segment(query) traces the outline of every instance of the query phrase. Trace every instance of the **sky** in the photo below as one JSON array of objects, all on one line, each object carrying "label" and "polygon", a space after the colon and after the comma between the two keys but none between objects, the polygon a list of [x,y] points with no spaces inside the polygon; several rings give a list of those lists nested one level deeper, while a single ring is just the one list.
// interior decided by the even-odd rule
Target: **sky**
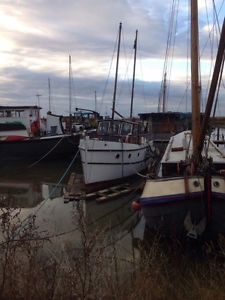
[{"label": "sky", "polygon": [[[166,109],[170,111],[190,111],[190,74],[189,52],[188,48],[189,30],[189,0],[89,0],[0,0],[0,95],[1,105],[41,105],[43,117],[49,109],[55,114],[68,115],[71,106],[73,113],[76,107],[96,110],[103,115],[111,115],[116,61],[116,51],[118,36],[119,23],[122,22],[122,31],[116,103],[116,111],[125,116],[129,116],[133,68],[134,45],[135,31],[138,30],[137,54],[134,96],[134,115],[145,112],[157,112],[158,102],[164,67],[167,66],[167,92]],[[201,63],[202,101],[202,110],[205,102],[209,77],[212,71],[212,62],[216,55],[216,44],[218,40],[218,32],[214,34],[215,14],[213,15],[213,0],[199,0],[199,24]],[[177,18],[174,26],[175,30],[171,38],[174,42],[174,46],[169,49],[166,62],[165,57],[167,44],[172,3],[176,5],[175,14]],[[220,26],[225,15],[225,0],[214,0]],[[225,106],[221,101],[219,112],[225,114]],[[69,66],[69,55],[71,55],[71,65]],[[73,98],[70,103],[70,90]],[[71,75],[69,80],[69,67]]]}]

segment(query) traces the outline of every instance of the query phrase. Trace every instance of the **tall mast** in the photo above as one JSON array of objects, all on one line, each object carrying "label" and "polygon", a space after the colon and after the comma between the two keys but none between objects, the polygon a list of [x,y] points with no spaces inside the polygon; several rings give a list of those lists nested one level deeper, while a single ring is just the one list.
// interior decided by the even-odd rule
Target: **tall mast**
[{"label": "tall mast", "polygon": [[166,107],[166,87],[167,89],[166,78],[167,74],[165,71],[164,75],[163,88],[163,101],[162,112],[165,113]]},{"label": "tall mast", "polygon": [[132,87],[131,100],[130,114],[130,118],[132,118],[133,112],[133,106],[134,90],[135,77],[136,67],[136,62],[137,46],[137,42],[138,30],[136,30],[136,32],[134,44],[134,58],[133,73]]},{"label": "tall mast", "polygon": [[117,54],[116,71],[115,76],[114,91],[113,98],[112,115],[112,119],[114,119],[115,105],[116,98],[117,86],[118,69],[119,63],[120,48],[121,36],[122,27],[122,23],[120,23],[119,26],[119,34],[118,43]]},{"label": "tall mast", "polygon": [[51,112],[51,89],[50,82],[50,78],[48,78],[48,83],[49,97],[49,112]]},{"label": "tall mast", "polygon": [[71,55],[69,55],[69,130],[71,133],[72,125],[72,115],[71,111],[72,109],[71,110],[72,102],[72,90],[71,79],[72,75],[71,72],[72,74],[71,69]]},{"label": "tall mast", "polygon": [[196,153],[197,148],[200,137],[200,97],[199,74],[199,42],[198,19],[198,4],[197,0],[191,0],[191,75],[192,97],[192,129],[193,149],[193,153]]},{"label": "tall mast", "polygon": [[97,92],[95,90],[95,111],[97,111]]}]

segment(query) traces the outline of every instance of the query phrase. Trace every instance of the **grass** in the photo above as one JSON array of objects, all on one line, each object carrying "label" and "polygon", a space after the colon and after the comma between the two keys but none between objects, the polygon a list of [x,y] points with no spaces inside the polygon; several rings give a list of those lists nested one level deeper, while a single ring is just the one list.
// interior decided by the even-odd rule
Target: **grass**
[{"label": "grass", "polygon": [[[68,251],[64,249],[59,256],[43,254],[45,247],[52,242],[44,232],[40,232],[35,224],[35,216],[25,224],[20,220],[20,209],[3,208],[1,212],[0,272],[0,299],[4,300],[17,299],[35,300],[56,299],[82,299],[123,300],[176,299],[225,299],[225,262],[222,256],[213,256],[213,244],[203,244],[204,256],[193,257],[180,251],[179,243],[174,243],[172,247],[166,247],[162,245],[160,236],[151,237],[151,244],[139,246],[140,258],[136,256],[135,251],[125,257],[121,257],[115,242],[115,238],[112,234],[110,246],[103,229],[94,231],[87,230],[86,221],[82,211],[79,211],[78,225],[81,236],[81,246]],[[220,237],[220,254],[225,250],[224,238]]]}]

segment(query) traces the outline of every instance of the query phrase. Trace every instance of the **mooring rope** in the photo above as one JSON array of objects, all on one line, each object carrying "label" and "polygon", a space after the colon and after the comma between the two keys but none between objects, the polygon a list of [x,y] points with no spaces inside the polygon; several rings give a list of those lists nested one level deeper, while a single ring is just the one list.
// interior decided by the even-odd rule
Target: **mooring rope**
[{"label": "mooring rope", "polygon": [[37,161],[28,166],[28,168],[30,168],[36,165],[37,164],[50,154],[60,143],[65,137],[64,135],[53,147],[54,148],[52,148],[43,156]]}]

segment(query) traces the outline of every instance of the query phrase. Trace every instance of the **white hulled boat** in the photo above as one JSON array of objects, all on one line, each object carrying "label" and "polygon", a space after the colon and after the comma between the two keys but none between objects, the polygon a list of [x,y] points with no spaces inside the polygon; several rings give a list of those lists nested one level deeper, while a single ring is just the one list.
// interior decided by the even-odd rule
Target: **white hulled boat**
[{"label": "white hulled boat", "polygon": [[[115,110],[115,106],[117,85],[117,78],[120,47],[120,42],[122,25],[120,22],[119,31],[116,72],[114,89],[112,113],[112,118],[103,120],[99,122],[96,136],[85,136],[81,138],[79,146],[83,170],[85,184],[99,186],[112,181],[117,181],[130,176],[135,175],[147,168],[154,151],[153,146],[150,141],[149,125],[140,121],[132,121],[134,87],[137,41],[137,30],[136,33],[134,48],[134,64],[133,73],[132,92],[130,112],[130,117],[128,120],[124,118]],[[121,117],[119,120],[114,118],[115,113]]]},{"label": "white hulled boat", "polygon": [[123,120],[105,120],[98,123],[99,125],[96,137],[92,137],[86,136],[80,140],[80,146],[79,144],[85,184],[93,184],[101,182],[105,182],[123,178],[136,174],[146,169],[153,154],[154,149],[149,140],[149,136],[144,131],[144,129],[140,123]]}]

